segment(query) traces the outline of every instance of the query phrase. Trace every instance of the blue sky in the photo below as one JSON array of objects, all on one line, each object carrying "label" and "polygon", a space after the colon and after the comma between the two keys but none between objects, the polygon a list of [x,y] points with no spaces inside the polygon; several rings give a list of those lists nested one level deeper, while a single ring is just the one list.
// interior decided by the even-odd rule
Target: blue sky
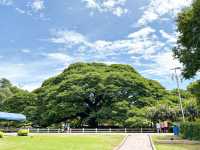
[{"label": "blue sky", "polygon": [[[108,64],[119,63],[132,65],[136,69],[144,76],[151,79],[157,80],[168,89],[172,89],[176,87],[175,83],[171,79],[172,72],[170,69],[181,65],[178,61],[173,59],[171,49],[175,45],[178,34],[176,31],[176,24],[175,22],[177,14],[181,9],[190,5],[192,0],[28,0],[24,1],[18,0],[0,0],[0,34],[0,77],[4,77],[9,79],[16,85],[28,90],[32,90],[40,86],[44,80],[59,73],[70,64],[76,62],[103,62]],[[180,87],[185,88],[190,81],[183,81]]]}]

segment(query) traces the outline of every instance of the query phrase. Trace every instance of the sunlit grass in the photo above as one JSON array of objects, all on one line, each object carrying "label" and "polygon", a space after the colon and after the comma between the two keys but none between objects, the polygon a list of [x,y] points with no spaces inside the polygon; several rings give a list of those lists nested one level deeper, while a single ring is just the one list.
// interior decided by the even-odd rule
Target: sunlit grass
[{"label": "sunlit grass", "polygon": [[111,150],[118,145],[122,141],[123,137],[124,136],[116,135],[79,135],[81,136],[75,135],[71,135],[73,136],[45,136],[21,137],[17,137],[11,136],[0,139],[0,150]]}]

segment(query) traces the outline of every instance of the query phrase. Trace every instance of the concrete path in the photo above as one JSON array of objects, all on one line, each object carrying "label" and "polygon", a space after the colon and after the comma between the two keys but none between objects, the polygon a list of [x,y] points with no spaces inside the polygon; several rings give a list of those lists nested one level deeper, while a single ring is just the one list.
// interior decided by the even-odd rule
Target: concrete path
[{"label": "concrete path", "polygon": [[148,134],[132,134],[130,135],[129,135],[127,139],[124,143],[119,150],[152,150],[152,148],[150,140]]}]

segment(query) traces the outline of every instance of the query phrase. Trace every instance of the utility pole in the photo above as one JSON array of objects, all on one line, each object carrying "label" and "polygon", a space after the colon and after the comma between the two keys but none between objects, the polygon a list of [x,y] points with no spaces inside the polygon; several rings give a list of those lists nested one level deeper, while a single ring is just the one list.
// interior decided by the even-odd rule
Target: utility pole
[{"label": "utility pole", "polygon": [[182,69],[179,67],[177,67],[170,70],[174,70],[175,74],[175,77],[177,85],[178,94],[179,98],[180,106],[181,109],[183,122],[185,122],[185,117],[182,103],[182,99],[181,95],[180,90],[179,78],[177,74],[177,70],[178,70]]}]

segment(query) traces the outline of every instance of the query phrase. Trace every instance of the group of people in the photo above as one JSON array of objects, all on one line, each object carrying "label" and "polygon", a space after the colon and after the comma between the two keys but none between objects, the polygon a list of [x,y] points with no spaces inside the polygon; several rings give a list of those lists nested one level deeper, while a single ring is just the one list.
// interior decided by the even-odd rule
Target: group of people
[{"label": "group of people", "polygon": [[166,121],[162,121],[164,122],[157,122],[156,125],[157,133],[167,133],[168,131],[168,122]]}]

